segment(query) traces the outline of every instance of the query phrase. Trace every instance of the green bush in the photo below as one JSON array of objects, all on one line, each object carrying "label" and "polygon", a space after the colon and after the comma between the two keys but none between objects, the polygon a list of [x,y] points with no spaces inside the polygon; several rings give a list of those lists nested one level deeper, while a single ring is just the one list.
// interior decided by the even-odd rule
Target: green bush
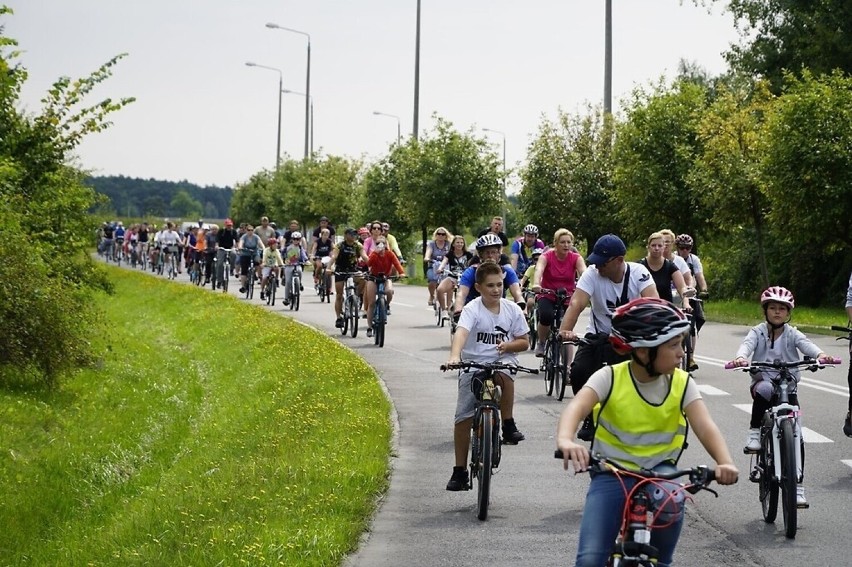
[{"label": "green bush", "polygon": [[[20,229],[17,216],[3,205],[0,223],[0,320],[14,322],[0,337],[0,386],[27,387],[35,383],[53,387],[62,374],[93,363],[97,354],[91,339],[104,331],[98,323],[97,309],[88,287],[68,284],[69,279],[58,274],[45,256],[60,256],[61,252],[45,250],[43,245],[33,242]],[[87,263],[82,260],[63,259],[68,269],[83,270]],[[91,266],[89,275],[81,274],[77,276],[96,279],[99,272],[95,266]]]}]

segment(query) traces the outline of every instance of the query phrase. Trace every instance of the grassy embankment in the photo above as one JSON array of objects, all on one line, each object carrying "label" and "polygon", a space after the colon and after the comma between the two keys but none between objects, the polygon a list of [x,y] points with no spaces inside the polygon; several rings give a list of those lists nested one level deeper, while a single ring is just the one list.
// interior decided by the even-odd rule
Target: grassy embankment
[{"label": "grassy embankment", "polygon": [[0,390],[0,551],[3,565],[332,565],[356,545],[374,510],[376,496],[386,489],[390,446],[389,405],[371,368],[345,348],[317,332],[234,299],[113,268],[117,294],[101,300],[109,324],[108,353],[99,369],[82,372],[51,392],[12,387]]}]

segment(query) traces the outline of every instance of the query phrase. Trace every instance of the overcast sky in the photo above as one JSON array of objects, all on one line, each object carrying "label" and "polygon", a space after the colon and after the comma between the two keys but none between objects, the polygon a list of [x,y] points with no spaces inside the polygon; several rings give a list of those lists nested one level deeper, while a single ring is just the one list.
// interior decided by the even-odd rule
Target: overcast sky
[{"label": "overcast sky", "polygon": [[[83,77],[120,52],[130,55],[116,66],[114,76],[93,92],[92,103],[106,97],[135,96],[137,101],[113,116],[114,127],[89,137],[79,150],[80,164],[98,174],[188,181],[204,185],[235,185],[261,169],[275,167],[278,72],[245,66],[248,61],[281,69],[285,89],[305,92],[307,37],[265,27],[267,21],[306,32],[311,36],[311,93],[314,100],[315,149],[328,153],[377,160],[397,138],[397,120],[372,114],[377,111],[400,116],[403,136],[411,134],[413,118],[416,0],[0,0],[16,12],[4,20],[5,34],[18,40],[30,77],[22,92],[22,104],[28,111],[38,110],[43,94],[59,76]],[[422,0],[420,100],[420,131],[431,129],[433,112],[451,121],[462,131],[475,128],[501,151],[502,136],[480,131],[484,128],[505,132],[509,168],[524,160],[528,144],[544,116],[553,117],[559,107],[573,113],[589,102],[599,104],[603,94],[604,0]],[[684,0],[614,0],[614,106],[635,87],[675,73],[680,59],[687,59],[716,74],[727,68],[721,53],[738,38],[731,17],[716,6],[711,13]],[[282,153],[300,159],[304,150],[304,97],[286,93],[283,98]]]}]

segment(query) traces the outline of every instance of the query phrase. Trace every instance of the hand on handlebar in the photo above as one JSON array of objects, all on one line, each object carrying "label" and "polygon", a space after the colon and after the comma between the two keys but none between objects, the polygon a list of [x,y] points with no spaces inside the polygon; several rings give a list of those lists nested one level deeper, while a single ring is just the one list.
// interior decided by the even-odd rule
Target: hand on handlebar
[{"label": "hand on handlebar", "polygon": [[737,482],[739,472],[735,465],[731,464],[717,464],[715,471],[715,479],[718,484],[723,485],[729,485]]},{"label": "hand on handlebar", "polygon": [[560,330],[559,333],[563,340],[568,341],[574,341],[579,337],[574,331],[570,330]]},{"label": "hand on handlebar", "polygon": [[725,369],[733,369],[747,367],[750,365],[749,361],[744,358],[740,357],[726,363],[724,366]]},{"label": "hand on handlebar", "polygon": [[569,463],[573,462],[573,467],[575,474],[586,471],[588,469],[590,461],[589,456],[589,451],[585,446],[573,441],[561,440],[558,443],[558,447],[561,451],[563,455],[563,466],[564,470],[569,470],[570,465]]},{"label": "hand on handlebar", "polygon": [[818,358],[818,363],[822,365],[836,365],[841,364],[841,359],[830,356],[826,356]]}]

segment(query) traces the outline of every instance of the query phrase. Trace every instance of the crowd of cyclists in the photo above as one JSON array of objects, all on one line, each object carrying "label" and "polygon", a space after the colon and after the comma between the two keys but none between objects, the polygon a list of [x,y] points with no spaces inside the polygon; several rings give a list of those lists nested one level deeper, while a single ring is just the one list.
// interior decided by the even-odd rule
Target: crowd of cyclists
[{"label": "crowd of cyclists", "polygon": [[[575,247],[574,234],[562,227],[545,240],[534,223],[524,226],[522,234],[510,241],[503,229],[503,218],[495,217],[469,247],[464,235],[453,235],[446,227],[437,227],[423,250],[423,271],[427,281],[428,305],[449,312],[459,326],[450,350],[449,361],[497,362],[529,349],[529,333],[537,333],[536,357],[540,357],[557,307],[555,290],[566,289],[565,312],[558,334],[567,341],[583,339],[568,359],[573,398],[559,420],[557,444],[565,457],[565,467],[580,470],[588,464],[590,453],[618,461],[621,466],[653,469],[675,465],[685,447],[686,427],[691,427],[716,463],[716,481],[724,485],[735,482],[738,474],[726,444],[697,391],[691,373],[699,368],[694,358],[681,370],[684,340],[695,342],[704,320],[701,298],[707,296],[707,282],[691,236],[662,229],[647,236],[645,256],[637,262],[625,261],[626,245],[616,234],[599,237],[585,259]],[[155,267],[160,256],[177,258],[178,271],[203,264],[203,283],[221,287],[224,271],[239,276],[243,288],[250,269],[262,283],[273,273],[278,277],[297,266],[312,265],[315,289],[326,274],[334,276],[335,327],[343,328],[343,285],[354,274],[369,338],[372,334],[371,300],[376,288],[364,275],[404,276],[405,261],[388,223],[376,220],[337,235],[335,227],[323,216],[308,239],[295,219],[283,231],[263,216],[258,226],[225,220],[223,228],[200,221],[178,231],[171,221],[160,227],[141,222],[125,229],[121,222],[105,223],[98,231],[100,253],[110,257],[142,258]],[[750,331],[736,355],[736,363],[772,357],[791,362],[802,354],[822,360],[827,356],[788,322],[795,304],[791,291],[775,285],[764,292],[760,301],[765,321]],[[607,480],[594,478],[586,504],[606,513],[584,516],[576,565],[602,565],[617,530],[624,495]],[[446,490],[459,491],[472,488],[466,467],[468,432],[472,407],[469,375],[461,374],[454,429],[455,465]],[[758,440],[757,423],[773,397],[767,376],[755,375],[750,391],[754,404],[745,451],[753,451]],[[526,439],[514,423],[512,376],[500,374],[503,443],[515,444]],[[680,530],[682,514],[656,533],[652,542],[662,551],[660,565],[669,565]],[[583,334],[574,330],[582,311],[590,309],[589,323]],[[800,469],[797,505],[807,508]],[[394,292],[390,279],[385,283],[389,315]],[[845,308],[852,321],[852,276]],[[530,330],[527,319],[536,310],[538,326]],[[845,434],[852,437],[849,412],[842,427]],[[589,449],[578,441],[592,442]]]}]

